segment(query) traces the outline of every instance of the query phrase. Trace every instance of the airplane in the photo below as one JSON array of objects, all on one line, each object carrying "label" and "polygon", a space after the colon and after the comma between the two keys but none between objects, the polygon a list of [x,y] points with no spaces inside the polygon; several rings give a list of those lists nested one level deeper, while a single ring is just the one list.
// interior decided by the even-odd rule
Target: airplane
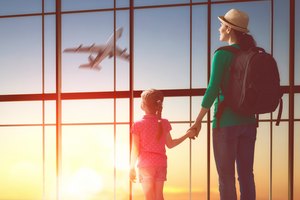
[{"label": "airplane", "polygon": [[[81,53],[91,53],[89,57],[88,58],[89,62],[85,64],[81,64],[78,68],[83,68],[94,69],[100,71],[102,67],[99,65],[107,56],[110,58],[114,56],[114,53],[116,53],[116,56],[121,58],[127,61],[129,61],[130,56],[129,55],[126,51],[127,51],[127,48],[122,49],[117,46],[116,45],[116,49],[114,52],[114,32],[109,38],[106,43],[107,44],[101,45],[97,45],[93,44],[89,46],[83,46],[82,44],[80,45],[76,48],[67,48],[62,52]],[[123,28],[123,27],[116,29],[116,40],[120,38],[122,36]],[[97,54],[96,57],[95,57],[91,54]]]}]

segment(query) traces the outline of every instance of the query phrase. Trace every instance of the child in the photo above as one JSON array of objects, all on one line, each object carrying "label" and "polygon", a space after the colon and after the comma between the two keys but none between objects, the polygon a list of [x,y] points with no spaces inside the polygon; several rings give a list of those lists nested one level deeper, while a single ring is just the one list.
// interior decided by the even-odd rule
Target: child
[{"label": "child", "polygon": [[161,91],[153,89],[142,91],[141,98],[141,107],[145,114],[142,119],[134,123],[132,127],[132,147],[131,156],[130,177],[131,181],[135,182],[136,176],[135,165],[138,158],[139,177],[144,193],[146,200],[164,200],[163,193],[164,181],[166,181],[167,167],[167,159],[165,145],[169,148],[173,148],[188,138],[194,139],[196,135],[196,131],[190,130],[184,135],[177,139],[172,139],[170,134],[171,126],[167,119],[162,119],[161,116],[163,100],[163,95]]}]

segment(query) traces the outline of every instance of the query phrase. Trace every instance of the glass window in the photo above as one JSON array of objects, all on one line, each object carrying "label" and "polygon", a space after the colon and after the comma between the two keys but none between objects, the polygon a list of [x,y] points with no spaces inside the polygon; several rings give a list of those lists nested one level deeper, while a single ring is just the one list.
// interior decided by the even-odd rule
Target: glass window
[{"label": "glass window", "polygon": [[56,8],[56,0],[44,0],[45,12],[55,12]]},{"label": "glass window", "polygon": [[56,35],[55,28],[56,24],[54,15],[49,15],[51,16],[45,16],[45,20],[44,25],[45,29],[44,42],[44,51],[45,55],[44,59],[44,79],[45,77],[44,89],[45,93],[55,93],[56,91],[56,52],[55,54],[56,48]]},{"label": "glass window", "polygon": [[[190,167],[189,161],[189,157],[190,153],[189,150],[190,144],[188,139],[181,144],[171,149],[166,150],[168,158],[168,167],[167,180],[164,187],[164,197],[167,199],[188,199],[189,195],[189,165]],[[172,138],[178,138],[182,136],[186,131],[189,127],[189,124],[171,124],[173,128],[171,132]],[[180,158],[180,165],[177,164]]]},{"label": "glass window", "polygon": [[113,199],[114,177],[114,137],[113,126],[107,125],[102,126],[62,126],[62,133],[62,189],[61,194],[63,200],[74,199],[89,199],[94,198],[99,199],[100,197],[104,199]]},{"label": "glass window", "polygon": [[295,103],[294,108],[294,116],[296,119],[300,119],[300,108],[299,104],[300,100],[300,94],[298,93],[299,94],[295,94],[294,105]]},{"label": "glass window", "polygon": [[129,99],[117,99],[116,102],[116,121],[119,122],[129,122],[129,118],[130,114],[129,109]]},{"label": "glass window", "polygon": [[[116,27],[123,27],[123,32],[121,37],[117,42],[117,46],[124,50],[129,55],[130,51],[129,40],[129,11],[125,10],[127,11],[117,11],[116,14]],[[120,91],[121,90],[129,90],[129,76],[130,78],[129,69],[129,60],[125,60],[119,57],[116,57],[116,90]]]},{"label": "glass window", "polygon": [[[83,68],[79,66],[88,64],[99,55],[97,48],[99,48],[99,51],[108,45],[113,45],[113,12],[98,12],[96,13],[72,14],[63,16],[63,28],[62,41],[63,50],[71,48],[71,52],[64,52],[62,56],[62,75],[63,79],[62,88],[63,92],[94,91],[113,91],[114,87],[114,61],[109,54],[102,59],[98,57],[100,62],[95,68],[90,69],[86,67]],[[128,22],[121,20],[121,17],[128,17],[128,12],[118,12],[118,24],[117,30],[122,27],[124,35],[119,38],[117,42],[118,47],[124,52],[128,52],[129,38]],[[128,89],[129,79],[124,76],[129,74],[129,65],[127,60],[120,58],[117,62],[117,74],[118,81],[117,85],[120,90]],[[101,24],[101,26],[95,26],[95,24]],[[88,52],[92,50],[95,52]],[[79,50],[81,47],[83,50]]]},{"label": "glass window", "polygon": [[280,126],[275,126],[274,128],[273,141],[273,169],[272,186],[273,198],[276,199],[286,199],[288,196],[288,142],[288,123],[284,122],[281,122]]},{"label": "glass window", "polygon": [[35,126],[37,127],[0,127],[0,150],[1,158],[0,165],[1,163],[0,176],[0,187],[1,191],[0,195],[0,199],[42,199],[43,193],[42,180],[43,182],[42,149],[42,127]]},{"label": "glass window", "polygon": [[134,89],[138,90],[147,88],[166,89],[175,89],[189,88],[190,73],[189,48],[190,39],[189,34],[189,7],[177,7],[173,8],[161,8],[137,10],[135,12],[135,28],[134,32],[135,38],[134,45],[134,66],[135,70],[134,75]]},{"label": "glass window", "polygon": [[23,101],[25,102],[0,102],[0,120],[2,125],[13,124],[41,124],[42,122],[42,102],[40,101],[27,101],[29,102]]},{"label": "glass window", "polygon": [[289,2],[279,1],[274,1],[274,34],[274,56],[277,62],[278,68],[279,69],[281,85],[288,85],[289,83],[289,33],[290,23],[285,23],[290,20],[289,19],[289,6],[285,6],[289,4]]},{"label": "glass window", "polygon": [[[45,128],[44,143],[44,159],[45,157],[44,164],[45,169],[44,174],[45,172],[44,181],[45,186],[44,197],[46,199],[56,199],[56,148],[56,128],[53,124],[53,126],[46,126]],[[40,153],[41,155],[41,151],[39,151]]]},{"label": "glass window", "polygon": [[[207,176],[208,178],[207,169],[207,126],[204,122],[202,125],[201,132],[198,137],[194,140],[191,140],[191,164],[192,162],[191,171],[191,183],[192,199],[207,199]],[[184,151],[188,151],[186,148]],[[215,198],[210,198],[213,199]]]},{"label": "glass window", "polygon": [[[268,180],[270,180],[270,142],[271,144],[270,137],[270,124],[265,122],[261,122],[257,130],[257,137],[255,147],[254,173],[256,189],[256,198],[259,199],[269,199],[270,183]],[[278,156],[275,154],[273,154],[273,158],[274,157]]]},{"label": "glass window", "polygon": [[42,10],[42,1],[40,0],[25,0],[27,1],[19,0],[10,0],[8,1],[1,1],[0,6],[0,16],[5,15],[12,15],[23,14],[36,13],[40,13]]},{"label": "glass window", "polygon": [[117,0],[116,2],[116,6],[119,7],[129,7],[130,2],[128,1],[130,0]]},{"label": "glass window", "polygon": [[114,6],[114,0],[107,0],[103,1],[95,0],[87,0],[89,1],[83,0],[61,0],[62,4],[62,11],[68,11],[85,10],[100,9],[113,8]]},{"label": "glass window", "polygon": [[128,199],[129,195],[129,183],[128,179],[130,162],[130,137],[129,126],[127,125],[118,125],[116,128],[116,137],[115,148],[116,155],[115,159],[116,177],[116,199]]},{"label": "glass window", "polygon": [[192,59],[193,57],[192,64],[192,87],[195,88],[206,88],[207,86],[207,71],[208,67],[207,64],[207,58],[208,54],[207,49],[207,7],[205,6],[194,6],[192,9],[192,14],[193,16],[192,21],[193,21],[192,26]]},{"label": "glass window", "polygon": [[[295,74],[300,74],[300,63],[298,58],[300,57],[300,41],[299,37],[300,33],[300,14],[300,1],[295,1]],[[295,75],[295,85],[300,85],[300,77]]]},{"label": "glass window", "polygon": [[62,122],[65,123],[102,123],[113,122],[113,117],[114,113],[113,106],[113,100],[109,99],[104,99],[100,100],[67,100],[62,102]]},{"label": "glass window", "polygon": [[158,5],[175,4],[185,3],[189,3],[191,1],[189,0],[149,0],[145,1],[143,0],[134,0],[134,6],[143,6]]},{"label": "glass window", "polygon": [[0,72],[0,86],[1,84],[0,94],[16,94],[20,93],[24,94],[33,93],[41,93],[42,83],[41,52],[41,17],[23,17],[21,18],[6,18],[0,19],[0,32],[1,36],[0,39],[1,47],[0,52],[1,56],[0,65],[1,65]]},{"label": "glass window", "polygon": [[299,169],[300,165],[300,129],[300,123],[299,121],[294,123],[295,128],[294,141],[295,141],[294,144],[294,199],[299,199],[300,197],[300,190],[299,192],[300,184],[300,173],[298,169]]}]

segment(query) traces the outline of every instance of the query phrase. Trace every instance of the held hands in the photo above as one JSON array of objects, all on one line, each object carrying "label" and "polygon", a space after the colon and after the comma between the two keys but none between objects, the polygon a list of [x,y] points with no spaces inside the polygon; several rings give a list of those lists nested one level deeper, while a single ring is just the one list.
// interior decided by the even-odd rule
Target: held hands
[{"label": "held hands", "polygon": [[188,129],[186,133],[187,134],[187,138],[188,137],[191,139],[196,139],[194,138],[198,136],[197,132],[195,128],[191,128],[189,129]]},{"label": "held hands", "polygon": [[190,136],[191,139],[195,139],[196,136],[197,138],[201,129],[201,122],[199,123],[195,122],[188,130],[187,133],[191,131],[192,131],[194,135]]}]

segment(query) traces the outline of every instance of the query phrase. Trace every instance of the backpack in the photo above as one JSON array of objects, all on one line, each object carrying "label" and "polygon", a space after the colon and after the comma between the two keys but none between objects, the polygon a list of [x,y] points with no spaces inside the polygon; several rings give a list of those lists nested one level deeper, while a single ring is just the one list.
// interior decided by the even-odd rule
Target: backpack
[{"label": "backpack", "polygon": [[256,114],[258,123],[258,114],[269,113],[275,111],[279,104],[279,110],[276,123],[278,127],[281,118],[282,108],[282,96],[283,94],[280,88],[280,79],[277,64],[273,56],[267,53],[263,48],[255,47],[245,51],[239,49],[232,46],[225,46],[217,49],[216,51],[221,50],[226,50],[232,52],[234,55],[229,68],[230,72],[229,79],[227,86],[220,86],[224,95],[224,101],[220,103],[216,114],[217,122],[217,126],[219,126],[220,118],[225,107],[228,106],[236,113],[247,116]]}]

